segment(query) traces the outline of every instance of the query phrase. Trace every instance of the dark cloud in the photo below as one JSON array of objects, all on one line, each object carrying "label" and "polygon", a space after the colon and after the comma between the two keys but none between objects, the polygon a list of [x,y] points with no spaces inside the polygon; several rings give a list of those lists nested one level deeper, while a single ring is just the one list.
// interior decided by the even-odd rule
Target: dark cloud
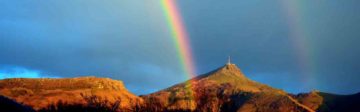
[{"label": "dark cloud", "polygon": [[[37,2],[31,1],[6,1],[0,1],[0,56],[1,72],[14,68],[19,67],[28,71],[39,71],[40,76],[70,77],[92,75],[123,80],[126,86],[132,91],[138,94],[144,94],[165,88],[179,82],[184,81],[187,77],[182,72],[177,57],[176,48],[173,43],[161,5],[158,0],[128,1],[109,0],[105,1],[89,0],[85,2],[81,0],[63,1],[58,0]],[[360,48],[358,44],[360,33],[356,30],[360,28],[357,0],[342,1],[338,0],[332,1],[315,1],[305,0],[298,3],[299,26],[291,26],[288,22],[289,18],[280,0],[262,1],[264,0],[226,1],[210,0],[205,3],[202,1],[178,1],[184,19],[190,36],[198,73],[202,74],[212,70],[224,64],[227,56],[231,55],[234,61],[250,78],[294,93],[311,90],[315,88],[324,91],[345,94],[359,92],[360,76],[359,66]],[[291,37],[292,27],[298,27],[303,30],[303,37]],[[302,55],[295,45],[304,46],[306,52]],[[306,41],[299,42],[295,40],[302,38]],[[8,74],[15,74],[12,72],[5,72]],[[301,61],[302,57],[306,61]]]}]

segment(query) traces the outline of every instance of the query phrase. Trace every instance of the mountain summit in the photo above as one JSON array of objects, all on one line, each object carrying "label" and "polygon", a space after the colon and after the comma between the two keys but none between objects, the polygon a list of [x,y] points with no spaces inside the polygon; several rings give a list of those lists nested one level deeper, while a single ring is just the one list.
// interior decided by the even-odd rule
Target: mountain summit
[{"label": "mountain summit", "polygon": [[[191,80],[197,83],[209,83],[224,84],[228,84],[234,87],[233,89],[249,92],[253,92],[270,91],[280,91],[277,89],[275,89],[263,84],[253,81],[245,76],[241,70],[234,64],[230,63],[228,63],[223,66],[213,71],[197,77]],[[203,85],[199,85],[197,86],[201,86]]]},{"label": "mountain summit", "polygon": [[151,104],[160,104],[156,107],[154,106],[149,110],[158,111],[177,111],[181,110],[192,111],[265,111],[280,111],[285,112],[297,110],[307,112],[314,112],[312,109],[300,103],[294,98],[287,93],[279,89],[276,89],[266,85],[254,81],[246,77],[243,73],[236,65],[229,62],[223,66],[211,72],[199,76],[182,83],[178,84],[166,89],[148,95],[142,96],[146,103],[151,102]]}]

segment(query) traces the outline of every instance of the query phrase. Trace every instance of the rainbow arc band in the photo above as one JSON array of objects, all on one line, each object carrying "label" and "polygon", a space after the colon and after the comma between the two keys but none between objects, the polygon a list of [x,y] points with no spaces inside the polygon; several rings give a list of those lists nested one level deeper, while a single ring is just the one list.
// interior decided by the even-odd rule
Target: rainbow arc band
[{"label": "rainbow arc band", "polygon": [[[186,74],[187,78],[191,79],[191,78],[195,77],[195,70],[193,58],[190,44],[188,35],[180,13],[176,4],[176,0],[161,0],[161,2],[167,21],[168,24],[171,31],[171,34],[176,47],[179,60],[182,67],[183,72]],[[191,80],[187,82],[189,86],[190,86],[188,91],[192,98],[194,98],[194,91],[193,89]]]}]

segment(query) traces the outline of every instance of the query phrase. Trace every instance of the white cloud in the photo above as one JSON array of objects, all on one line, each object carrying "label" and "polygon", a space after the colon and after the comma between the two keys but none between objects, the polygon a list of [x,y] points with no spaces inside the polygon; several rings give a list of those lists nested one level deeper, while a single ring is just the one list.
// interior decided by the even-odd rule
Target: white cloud
[{"label": "white cloud", "polygon": [[6,67],[0,68],[0,79],[13,78],[59,78],[57,77],[44,74],[42,74],[42,72],[38,70],[33,70],[21,67],[13,66],[9,67]]}]

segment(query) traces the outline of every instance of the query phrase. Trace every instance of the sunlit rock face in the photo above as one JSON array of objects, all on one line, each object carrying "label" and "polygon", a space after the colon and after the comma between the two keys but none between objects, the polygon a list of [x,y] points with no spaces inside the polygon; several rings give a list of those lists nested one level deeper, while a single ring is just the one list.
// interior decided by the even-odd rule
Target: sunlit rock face
[{"label": "sunlit rock face", "polygon": [[139,97],[135,96],[126,89],[121,81],[113,80],[108,78],[86,77],[81,77],[77,78],[51,79],[47,78],[35,79],[20,78],[0,80],[0,94],[15,100],[20,103],[30,106],[36,110],[44,109],[49,108],[60,103],[70,105],[82,105],[87,106],[89,102],[96,103],[103,103],[104,107],[110,107],[117,103],[117,107],[121,109],[126,108],[131,108],[136,105],[141,103],[142,101]]}]

